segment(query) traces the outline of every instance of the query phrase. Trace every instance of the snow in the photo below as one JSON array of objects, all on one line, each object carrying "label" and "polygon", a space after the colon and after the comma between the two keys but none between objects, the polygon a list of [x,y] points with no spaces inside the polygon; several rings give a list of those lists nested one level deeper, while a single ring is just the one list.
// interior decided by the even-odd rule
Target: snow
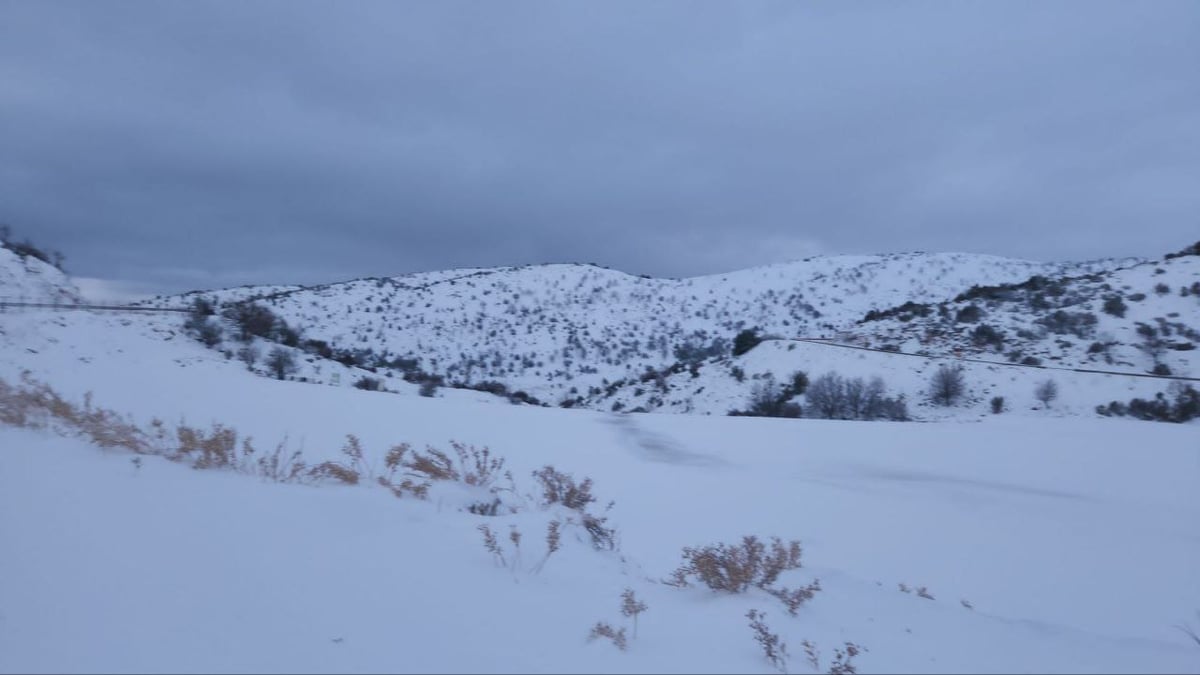
[{"label": "snow", "polygon": [[[1162,389],[1156,380],[1057,372],[1064,395],[1047,410],[1034,409],[1026,370],[968,363],[971,404],[948,414],[919,407],[926,423],[795,420],[673,414],[624,414],[500,404],[495,396],[447,389],[428,399],[395,382],[396,393],[356,390],[347,368],[339,386],[268,379],[183,335],[180,316],[32,310],[0,314],[0,378],[15,384],[25,371],[76,402],[90,392],[96,404],[128,413],[137,423],[227,424],[265,450],[284,440],[314,462],[336,458],[346,433],[357,434],[375,468],[393,443],[448,449],[451,439],[483,447],[506,459],[519,489],[519,512],[487,518],[465,511],[470,492],[439,485],[429,500],[397,499],[379,486],[285,486],[230,472],[196,470],[149,455],[141,460],[48,430],[0,429],[0,672],[773,672],[747,627],[746,610],[758,608],[790,647],[790,672],[811,672],[799,643],[807,638],[819,646],[825,671],[835,649],[849,640],[870,649],[855,660],[860,672],[1196,672],[1200,651],[1175,625],[1195,621],[1199,605],[1200,437],[1195,426],[1096,418],[1093,403]],[[734,541],[747,534],[802,540],[805,566],[780,578],[792,588],[819,579],[823,590],[791,618],[778,600],[757,589],[736,596],[660,584],[679,564],[682,547]],[[698,408],[741,405],[756,373],[835,369],[847,376],[879,374],[913,398],[938,360],[771,339],[736,360],[706,363],[699,379],[713,391],[693,397]],[[547,464],[595,482],[594,491],[618,535],[617,551],[596,551],[579,525],[564,527],[563,547],[536,573],[547,523],[571,514],[540,505],[530,472]],[[585,638],[595,621],[630,626],[619,614],[620,592],[631,587],[649,607],[627,652]],[[503,542],[513,525],[524,534],[519,570],[499,566],[483,547],[478,525],[487,523]],[[982,414],[983,401],[999,392],[1011,400],[1010,414]],[[316,360],[302,373],[328,376],[336,366]],[[745,368],[746,383],[721,375],[734,361]],[[899,591],[926,586],[933,600]],[[454,273],[427,279],[438,288]],[[589,267],[601,279],[619,274]]]}]

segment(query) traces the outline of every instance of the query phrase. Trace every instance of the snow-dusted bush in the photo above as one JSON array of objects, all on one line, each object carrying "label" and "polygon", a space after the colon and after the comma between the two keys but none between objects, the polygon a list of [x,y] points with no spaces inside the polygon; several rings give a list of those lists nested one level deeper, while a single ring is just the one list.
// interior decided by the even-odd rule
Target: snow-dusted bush
[{"label": "snow-dusted bush", "polygon": [[731,353],[735,357],[747,353],[763,341],[763,339],[759,334],[758,329],[744,329],[735,336]]},{"label": "snow-dusted bush", "polygon": [[1200,392],[1191,385],[1185,385],[1179,382],[1173,382],[1166,393],[1160,392],[1151,400],[1135,398],[1126,403],[1114,401],[1106,405],[1097,406],[1096,413],[1105,416],[1129,416],[1146,421],[1157,421],[1183,423],[1200,417]]},{"label": "snow-dusted bush", "polygon": [[730,416],[745,416],[797,418],[801,416],[803,411],[800,405],[789,401],[793,394],[793,389],[789,387],[781,387],[771,379],[767,379],[756,384],[753,389],[748,407],[744,410],[734,410],[729,412]]},{"label": "snow-dusted bush", "polygon": [[1052,379],[1048,379],[1036,385],[1034,394],[1036,399],[1048,407],[1050,403],[1058,397],[1058,387],[1056,382]]}]

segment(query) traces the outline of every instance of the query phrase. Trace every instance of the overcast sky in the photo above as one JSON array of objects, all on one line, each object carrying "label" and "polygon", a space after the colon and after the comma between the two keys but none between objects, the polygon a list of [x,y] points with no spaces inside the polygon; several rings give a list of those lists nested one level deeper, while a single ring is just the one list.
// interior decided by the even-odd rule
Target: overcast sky
[{"label": "overcast sky", "polygon": [[588,261],[635,273],[678,277],[718,272],[823,253],[969,251],[1044,260],[1163,254],[1200,239],[1200,3],[1192,2],[719,2],[513,2],[94,1],[0,0],[0,218],[20,235],[65,253],[71,273],[169,291],[253,283],[308,283],[454,267]]}]

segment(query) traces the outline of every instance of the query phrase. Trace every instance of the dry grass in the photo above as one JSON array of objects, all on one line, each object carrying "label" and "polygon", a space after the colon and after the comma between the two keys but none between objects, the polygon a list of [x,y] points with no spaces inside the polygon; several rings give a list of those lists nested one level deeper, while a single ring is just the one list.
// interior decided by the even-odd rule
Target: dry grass
[{"label": "dry grass", "polygon": [[[414,451],[407,443],[394,446],[385,454],[383,474],[377,475],[358,437],[347,435],[338,460],[309,465],[299,450],[288,452],[285,439],[272,453],[258,454],[250,437],[243,438],[231,427],[214,423],[208,430],[181,423],[170,429],[156,418],[145,431],[129,418],[109,409],[93,406],[89,394],[79,406],[25,373],[17,386],[0,379],[0,424],[25,428],[52,429],[64,434],[80,436],[103,448],[121,448],[138,454],[155,455],[199,469],[227,470],[259,476],[268,481],[286,483],[312,483],[333,482],[346,485],[375,483],[389,489],[396,497],[427,498],[433,483],[451,481],[487,491],[494,498],[484,511],[493,516],[499,512],[498,494],[505,490],[516,493],[511,474],[504,470],[505,460],[489,450],[452,440],[450,453],[428,446],[424,452]],[[547,467],[541,475],[554,484],[547,494],[582,513],[584,525],[598,546],[606,541],[611,549],[613,532],[603,526],[605,519],[580,510],[595,498],[590,495],[591,480],[576,484],[571,477]],[[508,479],[510,487],[496,487],[501,476]]]},{"label": "dry grass", "polygon": [[591,492],[593,484],[591,478],[586,478],[580,483],[576,483],[572,475],[557,471],[552,465],[546,465],[542,469],[533,472],[533,476],[540,484],[543,494],[543,503],[547,505],[560,504],[571,510],[584,511],[588,505],[597,500]]},{"label": "dry grass", "polygon": [[689,586],[689,577],[694,577],[711,589],[731,593],[742,593],[752,586],[766,588],[775,582],[784,571],[800,568],[802,551],[800,542],[794,540],[785,545],[778,537],[772,537],[769,554],[766,546],[754,536],[745,536],[740,545],[729,545],[722,543],[697,548],[687,547],[683,549],[684,562],[671,576],[667,583],[680,587]]}]

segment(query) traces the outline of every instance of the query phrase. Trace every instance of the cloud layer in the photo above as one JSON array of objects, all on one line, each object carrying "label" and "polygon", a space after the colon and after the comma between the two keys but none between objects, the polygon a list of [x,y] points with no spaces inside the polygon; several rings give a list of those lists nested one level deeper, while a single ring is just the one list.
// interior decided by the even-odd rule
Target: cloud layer
[{"label": "cloud layer", "polygon": [[703,274],[819,253],[967,250],[1038,259],[1160,254],[1191,242],[1200,208],[1200,6],[1193,3],[1023,2],[970,3],[542,2],[84,2],[8,0],[0,9],[0,220],[66,254],[74,273],[177,290],[262,282],[303,283],[451,267],[580,260],[665,277]]}]

